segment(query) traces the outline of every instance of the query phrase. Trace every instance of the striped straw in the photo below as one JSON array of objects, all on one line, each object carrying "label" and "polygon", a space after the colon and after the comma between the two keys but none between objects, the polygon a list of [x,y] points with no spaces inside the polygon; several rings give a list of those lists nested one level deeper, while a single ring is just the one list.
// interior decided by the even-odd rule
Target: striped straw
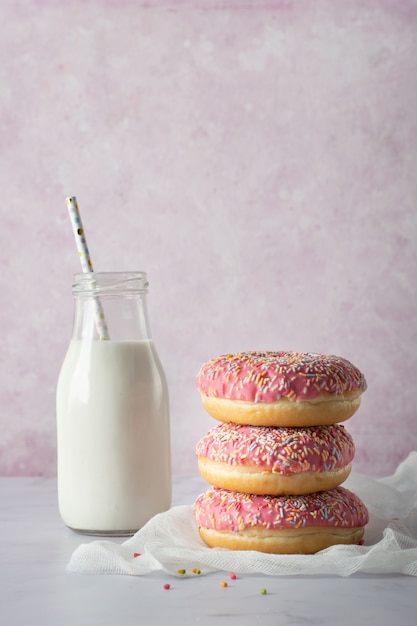
[{"label": "striped straw", "polygon": [[[93,267],[81,218],[76,197],[73,196],[66,198],[66,202],[80,259],[83,273],[90,273],[94,272]],[[94,297],[95,308],[94,312],[96,327],[101,340],[109,340],[110,338],[101,301],[98,296]]]}]

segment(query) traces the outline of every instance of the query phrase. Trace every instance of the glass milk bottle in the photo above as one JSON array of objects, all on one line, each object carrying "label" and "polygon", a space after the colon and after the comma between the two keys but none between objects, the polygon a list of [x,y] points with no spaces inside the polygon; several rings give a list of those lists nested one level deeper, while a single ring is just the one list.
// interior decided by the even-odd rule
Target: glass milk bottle
[{"label": "glass milk bottle", "polygon": [[75,307],[73,335],[59,375],[57,390],[58,497],[60,514],[65,524],[72,529],[87,534],[120,536],[133,534],[154,515],[169,508],[171,501],[171,478],[168,391],[164,372],[150,335],[146,304],[148,284],[145,272],[125,273],[76,273],[73,288]]}]

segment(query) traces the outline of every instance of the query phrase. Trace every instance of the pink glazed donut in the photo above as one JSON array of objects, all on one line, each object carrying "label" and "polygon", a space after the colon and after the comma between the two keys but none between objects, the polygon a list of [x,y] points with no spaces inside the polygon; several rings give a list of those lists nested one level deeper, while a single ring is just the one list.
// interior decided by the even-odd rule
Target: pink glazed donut
[{"label": "pink glazed donut", "polygon": [[196,379],[197,387],[200,392],[203,406],[209,414],[220,421],[262,426],[304,426],[325,425],[345,421],[353,415],[359,407],[362,393],[366,390],[366,382],[362,373],[346,359],[332,355],[295,352],[246,352],[220,356],[211,359],[202,365]]},{"label": "pink glazed donut", "polygon": [[287,495],[306,494],[334,488],[344,482],[350,473],[355,451],[353,439],[343,425],[336,425],[305,427],[267,427],[240,425],[232,423],[221,423],[199,440],[196,447],[196,452],[200,474],[209,484],[226,489],[252,494]]},{"label": "pink glazed donut", "polygon": [[208,546],[240,550],[256,550],[262,552],[278,554],[312,554],[336,544],[359,544],[364,536],[364,527],[368,522],[368,512],[363,502],[353,493],[341,486],[332,490],[319,492],[302,496],[283,496],[277,497],[245,494],[216,488],[209,489],[197,498],[194,505],[194,516],[202,539]]}]

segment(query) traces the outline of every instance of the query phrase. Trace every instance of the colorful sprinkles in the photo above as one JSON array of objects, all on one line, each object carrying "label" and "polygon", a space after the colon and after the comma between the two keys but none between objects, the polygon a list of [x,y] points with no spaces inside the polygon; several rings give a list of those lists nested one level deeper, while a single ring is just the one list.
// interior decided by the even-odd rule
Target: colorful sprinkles
[{"label": "colorful sprinkles", "polygon": [[198,497],[194,505],[194,513],[197,524],[202,527],[220,531],[237,532],[250,528],[259,527],[267,529],[294,528],[321,526],[346,528],[361,527],[368,523],[368,512],[366,507],[356,494],[342,487],[302,496],[261,496],[229,491],[215,487],[209,489]]},{"label": "colorful sprinkles", "polygon": [[365,391],[367,386],[364,376],[354,365],[344,358],[333,355],[303,352],[280,351],[278,352],[248,352],[224,355],[213,358],[203,364],[196,378],[196,384],[201,393],[207,396],[254,402],[274,402],[283,397],[292,400],[306,400],[314,398],[322,393],[340,395],[353,390]]},{"label": "colorful sprinkles", "polygon": [[[222,588],[228,588],[229,585],[227,581],[223,580],[218,584]],[[165,590],[170,590],[171,588],[171,584],[169,583],[164,583],[161,587]],[[265,595],[268,593],[266,588],[262,588],[258,591],[261,595]],[[234,580],[238,577],[232,571],[229,575],[230,580]],[[196,568],[195,568],[191,571],[194,573],[202,573]],[[185,573],[185,570],[178,570],[178,572],[180,571],[184,571]]]},{"label": "colorful sprinkles", "polygon": [[353,460],[355,452],[354,441],[343,425],[338,425],[307,427],[269,427],[251,426],[228,423],[222,423],[208,432],[196,445],[196,456],[235,466],[255,466],[264,468],[271,472],[288,475],[304,472],[322,472],[344,467]]}]

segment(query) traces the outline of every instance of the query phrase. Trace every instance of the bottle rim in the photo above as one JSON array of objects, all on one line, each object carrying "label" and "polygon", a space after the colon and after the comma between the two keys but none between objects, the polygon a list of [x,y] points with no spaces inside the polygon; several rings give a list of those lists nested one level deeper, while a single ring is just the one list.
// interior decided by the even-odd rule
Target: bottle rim
[{"label": "bottle rim", "polygon": [[142,271],[117,271],[113,272],[95,272],[75,273],[73,277],[73,282],[72,289],[74,294],[92,294],[96,295],[110,293],[146,293],[149,285],[146,272]]}]

